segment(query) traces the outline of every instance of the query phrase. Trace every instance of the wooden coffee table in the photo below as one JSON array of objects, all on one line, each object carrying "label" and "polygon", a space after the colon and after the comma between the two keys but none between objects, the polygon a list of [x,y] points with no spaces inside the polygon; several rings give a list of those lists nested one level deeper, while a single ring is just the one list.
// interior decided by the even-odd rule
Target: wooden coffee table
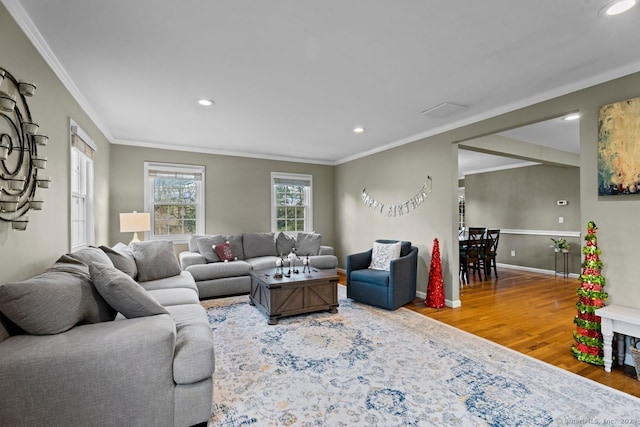
[{"label": "wooden coffee table", "polygon": [[250,303],[258,307],[269,317],[268,324],[273,325],[282,317],[305,313],[321,311],[337,312],[338,304],[337,292],[338,276],[335,269],[318,269],[312,268],[310,273],[291,274],[290,277],[274,278],[275,268],[250,272],[251,280]]}]

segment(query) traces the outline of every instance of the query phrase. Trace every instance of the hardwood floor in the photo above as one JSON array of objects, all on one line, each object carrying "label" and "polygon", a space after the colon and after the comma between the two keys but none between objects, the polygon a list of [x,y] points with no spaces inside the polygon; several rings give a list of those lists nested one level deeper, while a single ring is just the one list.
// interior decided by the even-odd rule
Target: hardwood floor
[{"label": "hardwood floor", "polygon": [[[635,369],[628,366],[620,368],[614,366],[611,373],[606,373],[603,367],[577,361],[570,349],[573,342],[573,319],[576,314],[576,290],[579,284],[577,278],[567,278],[504,268],[498,268],[499,279],[492,277],[487,281],[472,280],[460,288],[462,307],[454,309],[450,308],[435,309],[425,307],[424,300],[418,298],[405,307],[429,317],[484,338],[563,369],[640,398],[640,381],[636,379]],[[345,284],[344,275],[340,274],[340,283]]]}]

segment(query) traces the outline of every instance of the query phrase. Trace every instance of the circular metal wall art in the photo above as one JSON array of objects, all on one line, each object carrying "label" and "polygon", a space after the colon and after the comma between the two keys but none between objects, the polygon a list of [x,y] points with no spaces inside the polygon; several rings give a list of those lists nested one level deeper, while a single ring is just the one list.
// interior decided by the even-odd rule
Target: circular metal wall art
[{"label": "circular metal wall art", "polygon": [[38,154],[38,147],[46,146],[48,142],[48,136],[39,133],[39,125],[33,121],[27,102],[27,98],[35,94],[36,88],[34,84],[16,80],[6,69],[0,68],[0,220],[11,223],[11,228],[15,230],[26,230],[29,220],[27,213],[30,209],[41,210],[43,204],[42,189],[49,187],[52,178],[42,175],[47,163],[47,158]]}]

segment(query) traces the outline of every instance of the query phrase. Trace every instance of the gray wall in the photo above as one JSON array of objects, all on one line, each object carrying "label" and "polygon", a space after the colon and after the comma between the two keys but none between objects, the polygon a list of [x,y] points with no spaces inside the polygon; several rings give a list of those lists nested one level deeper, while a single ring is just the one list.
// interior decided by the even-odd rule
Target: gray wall
[{"label": "gray wall", "polygon": [[[580,192],[581,232],[589,220],[595,221],[599,228],[598,235],[610,303],[640,308],[640,287],[637,283],[636,259],[634,248],[640,239],[640,228],[634,225],[640,214],[639,196],[597,197],[597,116],[600,105],[640,96],[640,72],[505,114],[420,140],[413,143],[339,165],[336,174],[336,206],[338,210],[336,221],[337,250],[342,255],[369,246],[373,239],[383,236],[408,237],[422,248],[420,255],[424,262],[428,261],[433,237],[439,237],[445,277],[445,298],[448,304],[455,304],[459,299],[457,245],[457,157],[446,150],[457,151],[454,147],[460,142],[531,123],[561,116],[571,111],[581,112],[580,129],[581,156],[580,161]],[[371,221],[371,213],[359,200],[361,188],[366,186],[370,192],[383,190],[386,196],[405,194],[419,182],[426,173],[434,176],[434,192],[424,208],[397,221],[379,219]],[[423,290],[427,279],[424,270],[419,279],[419,290]]]},{"label": "gray wall", "polygon": [[[20,280],[41,272],[70,248],[69,223],[69,187],[70,147],[69,118],[73,118],[92,138],[97,145],[95,168],[95,187],[96,191],[95,210],[96,239],[98,244],[107,242],[108,232],[108,209],[110,144],[66,89],[10,16],[4,6],[0,3],[0,67],[7,69],[15,78],[35,83],[37,87],[35,94],[28,102],[32,117],[40,126],[40,132],[49,136],[49,145],[39,148],[38,153],[47,157],[48,161],[44,174],[52,177],[52,186],[44,193],[44,206],[42,211],[29,211],[30,224],[25,232],[12,231],[9,222],[0,221],[0,282]],[[3,83],[1,90],[7,88]]]},{"label": "gray wall", "polygon": [[[453,301],[458,301],[458,289],[451,287],[451,269],[457,272],[457,257],[453,258],[451,254],[458,251],[451,240],[452,231],[457,225],[457,182],[456,174],[457,150],[447,138],[433,137],[428,144],[420,141],[336,166],[336,227],[337,249],[340,265],[344,267],[346,254],[368,250],[375,239],[388,239],[409,240],[419,248],[418,291],[425,293],[434,239],[439,238],[443,276],[449,284],[445,299]],[[387,205],[402,203],[415,196],[428,176],[432,176],[433,188],[426,201],[419,207],[402,216],[390,217],[366,206],[361,198],[363,188],[377,200]]]},{"label": "gray wall", "polygon": [[333,192],[334,184],[334,166],[308,164],[176,151],[118,145],[113,145],[111,151],[110,235],[109,240],[111,244],[130,241],[132,235],[119,232],[119,212],[144,211],[144,175],[143,166],[145,161],[151,161],[201,165],[205,166],[205,198],[206,232],[212,234],[220,233],[231,234],[246,232],[268,232],[271,228],[271,209],[270,176],[271,172],[282,172],[312,174],[313,180],[314,230],[322,234],[323,244],[333,245],[335,241],[333,224],[334,206]]},{"label": "gray wall", "polygon": [[[555,238],[562,236],[572,245],[569,257],[569,273],[580,273],[581,254],[580,249],[582,241],[580,237],[566,237],[565,232],[581,232],[580,201],[580,168],[539,165],[493,172],[465,175],[465,206],[467,226],[483,226],[518,231],[530,231],[531,234],[515,234],[502,233],[499,242],[497,262],[553,271],[555,267],[555,253],[548,247],[553,243],[548,235],[535,235],[535,233],[550,234]],[[557,200],[568,200],[568,206],[557,206]],[[558,266],[562,267],[561,257],[558,257]],[[564,221],[561,225],[558,217],[563,217]],[[511,256],[511,251],[515,251],[516,256]]]}]

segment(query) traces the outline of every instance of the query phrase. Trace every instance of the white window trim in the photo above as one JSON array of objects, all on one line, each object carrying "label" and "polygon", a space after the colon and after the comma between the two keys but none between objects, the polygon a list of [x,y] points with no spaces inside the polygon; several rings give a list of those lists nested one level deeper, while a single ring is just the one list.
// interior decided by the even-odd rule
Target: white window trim
[{"label": "white window trim", "polygon": [[271,232],[278,232],[277,223],[277,212],[275,186],[275,179],[281,179],[302,180],[309,181],[308,204],[308,208],[307,215],[305,217],[305,232],[314,232],[313,221],[313,176],[309,174],[301,174],[278,172],[271,172],[270,186],[271,200]]},{"label": "white window trim", "polygon": [[152,233],[154,229],[153,202],[153,187],[149,179],[149,170],[154,170],[165,171],[173,173],[199,173],[202,177],[200,184],[199,192],[200,196],[197,200],[196,207],[196,234],[204,234],[205,226],[205,181],[205,167],[199,165],[177,164],[162,162],[150,162],[144,161],[144,200],[145,212],[151,213],[150,217],[151,223],[150,227],[152,231],[144,232],[145,240],[158,240],[170,238],[176,243],[187,243],[190,235],[167,235],[157,236]]},{"label": "white window trim", "polygon": [[83,156],[86,163],[86,168],[84,177],[86,180],[86,193],[85,242],[77,245],[73,245],[73,231],[72,214],[74,198],[72,189],[70,187],[72,181],[71,176],[72,171],[69,168],[69,240],[70,252],[79,250],[95,244],[94,209],[94,195],[95,191],[94,184],[94,161],[78,150],[72,147],[72,135],[75,134],[95,152],[97,152],[97,147],[92,139],[74,120],[70,118],[69,132],[70,161],[70,165],[72,160],[73,150],[77,151],[81,155]]}]

